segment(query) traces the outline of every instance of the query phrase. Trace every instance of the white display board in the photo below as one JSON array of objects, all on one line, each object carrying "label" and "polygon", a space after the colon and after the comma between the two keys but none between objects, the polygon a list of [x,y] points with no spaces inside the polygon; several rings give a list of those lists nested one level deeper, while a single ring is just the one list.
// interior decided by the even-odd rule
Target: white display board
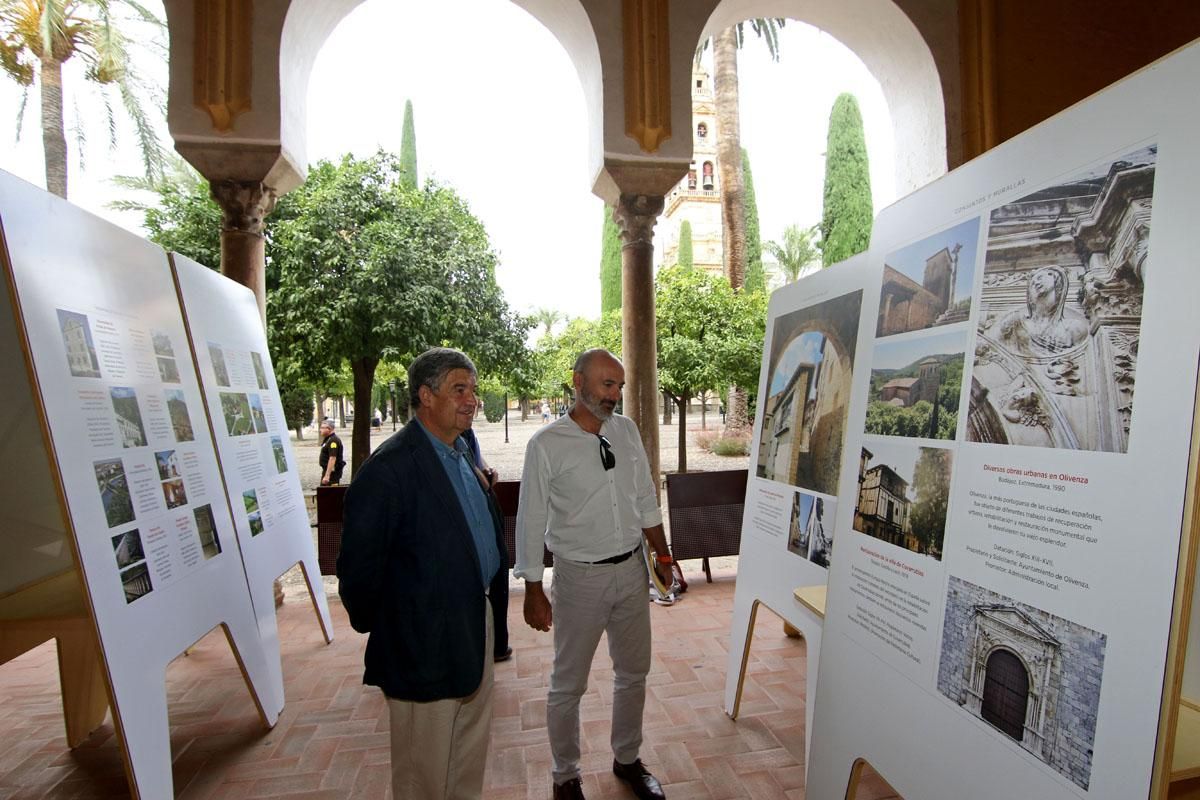
[{"label": "white display board", "polygon": [[[333,631],[296,462],[256,300],[251,290],[175,252],[170,257],[174,268],[187,325],[197,357],[200,379],[234,515],[234,522],[261,634],[272,652],[278,654],[279,640],[272,583],[297,563],[301,564],[326,641],[332,641]],[[271,666],[281,669],[277,654]]]},{"label": "white display board", "polygon": [[[23,421],[26,426],[47,425],[53,463],[48,473],[23,472],[20,478],[44,494],[42,483],[58,484],[65,503],[112,693],[114,717],[136,793],[143,798],[173,797],[170,744],[164,680],[167,664],[213,628],[224,625],[265,721],[273,725],[282,707],[282,684],[277,669],[272,669],[256,625],[239,550],[167,257],[158,248],[10,175],[0,173],[0,212],[12,288],[43,414]],[[6,374],[6,381],[23,381],[26,371]],[[21,341],[7,344],[20,351]]]},{"label": "white display board", "polygon": [[853,498],[858,487],[841,476],[847,425],[853,412],[854,386],[864,384],[858,366],[862,359],[863,274],[868,262],[859,256],[834,270],[827,270],[775,291],[770,299],[742,529],[725,695],[725,711],[735,716],[755,605],[764,604],[799,630],[806,639],[808,664],[806,716],[811,730],[814,691],[821,640],[822,618],[795,599],[793,593],[798,587],[825,585],[829,566],[834,560],[836,520],[845,515],[843,497]]},{"label": "white display board", "polygon": [[816,800],[844,797],[855,760],[864,758],[906,799],[1146,798],[1151,784],[1177,569],[1200,341],[1194,306],[1200,293],[1194,238],[1200,211],[1200,106],[1200,49],[1192,46],[1036,127],[885,210],[876,221],[863,300],[871,336],[862,361],[870,382],[851,421],[841,485],[861,487],[838,513],[806,793]]}]

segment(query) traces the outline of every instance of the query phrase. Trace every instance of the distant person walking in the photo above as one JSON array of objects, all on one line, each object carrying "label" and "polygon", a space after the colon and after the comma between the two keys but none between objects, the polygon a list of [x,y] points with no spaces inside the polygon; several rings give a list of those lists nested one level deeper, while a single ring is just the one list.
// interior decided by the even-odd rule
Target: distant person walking
[{"label": "distant person walking", "polygon": [[320,425],[320,434],[322,438],[322,444],[318,461],[322,471],[320,486],[330,486],[340,484],[345,464],[344,454],[345,450],[342,442],[335,432],[332,420],[325,418]]},{"label": "distant person walking", "polygon": [[547,401],[543,400],[540,407],[541,416],[543,425],[547,424],[550,420],[550,414],[551,410]]}]

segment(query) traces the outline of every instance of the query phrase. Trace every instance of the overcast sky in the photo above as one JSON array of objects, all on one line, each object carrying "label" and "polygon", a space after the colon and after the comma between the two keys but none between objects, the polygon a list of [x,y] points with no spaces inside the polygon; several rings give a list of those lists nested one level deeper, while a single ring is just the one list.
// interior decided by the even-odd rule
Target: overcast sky
[{"label": "overcast sky", "polygon": [[[603,204],[589,192],[593,176],[587,173],[587,132],[583,96],[575,69],[556,38],[517,6],[494,0],[445,0],[437,4],[366,0],[335,30],[317,59],[310,81],[308,161],[337,158],[348,151],[363,157],[381,147],[399,152],[405,99],[414,102],[420,175],[451,184],[484,222],[502,261],[497,276],[511,306],[521,312],[548,306],[575,317],[599,315],[599,255]],[[763,239],[779,239],[785,224],[814,225],[820,218],[826,127],[833,100],[842,90],[855,93],[863,110],[876,211],[895,200],[891,125],[879,86],[856,57],[828,35],[793,20],[781,31],[781,61],[772,64],[760,42],[750,38],[739,59],[743,145],[750,151]],[[81,82],[77,65],[67,65],[67,116],[88,119],[84,171],[80,172],[73,140],[69,195],[79,205],[136,230],[139,220],[104,208],[120,192],[107,182],[113,174],[137,174],[141,169],[131,135],[123,135],[116,153],[108,150],[102,107],[74,90]],[[0,167],[44,186],[36,93],[29,98],[23,139],[0,140]],[[0,84],[0,112],[15,120],[21,93],[10,80]],[[142,67],[165,77],[164,67]]]}]

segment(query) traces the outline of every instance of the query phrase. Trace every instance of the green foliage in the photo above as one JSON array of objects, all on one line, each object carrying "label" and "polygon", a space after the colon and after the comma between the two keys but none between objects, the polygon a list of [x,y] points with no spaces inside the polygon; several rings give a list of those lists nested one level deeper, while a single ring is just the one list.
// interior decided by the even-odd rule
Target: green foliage
[{"label": "green foliage", "polygon": [[722,436],[713,440],[709,448],[713,454],[721,456],[745,456],[749,454],[749,444],[747,439],[738,437],[726,437]]},{"label": "green foliage", "polygon": [[[924,356],[903,368],[894,370],[882,369],[872,370],[865,431],[875,434],[951,440],[955,439],[964,365],[963,353]],[[887,382],[899,378],[918,378],[920,371],[920,362],[931,356],[940,362],[940,377],[937,395],[938,411],[936,435],[930,435],[931,416],[934,406],[927,400],[921,400],[907,408],[892,405],[880,399],[883,387]]]},{"label": "green foliage", "polygon": [[768,241],[764,247],[777,261],[788,283],[798,280],[803,269],[810,264],[819,260],[821,256],[819,245],[815,241],[818,234],[818,226],[814,225],[803,229],[796,225],[787,225],[784,230],[782,242]]},{"label": "green foliage", "polygon": [[312,423],[314,418],[314,411],[313,392],[309,387],[281,384],[279,386],[282,408],[287,428],[298,431]]},{"label": "green foliage", "polygon": [[483,394],[484,413],[487,420],[492,423],[500,421],[504,417],[505,409],[505,394],[501,392],[490,391]]},{"label": "green foliage", "polygon": [[691,271],[694,267],[694,260],[692,230],[690,221],[685,219],[681,222],[678,245],[677,264],[680,268],[686,271]]},{"label": "green foliage", "polygon": [[109,206],[118,210],[142,213],[142,223],[149,239],[168,251],[175,251],[213,269],[220,268],[220,237],[222,218],[220,209],[212,198],[208,182],[181,159],[175,158],[169,172],[160,178],[148,179],[143,177],[123,176],[114,179],[119,186],[151,194],[155,199],[153,203],[130,200],[112,202]]},{"label": "green foliage", "polygon": [[951,474],[951,452],[947,450],[921,447],[914,467],[913,488],[916,498],[912,505],[909,521],[912,533],[920,544],[920,551],[940,559],[943,545]]},{"label": "green foliage", "polygon": [[602,233],[602,246],[600,270],[601,294],[601,315],[622,308],[622,284],[621,245],[619,229],[613,218],[613,208],[606,205],[604,209],[604,219]]},{"label": "green foliage", "polygon": [[408,188],[413,189],[419,186],[415,128],[412,100],[406,100],[403,122],[400,158],[400,182]]},{"label": "green foliage", "polygon": [[856,99],[850,93],[843,93],[836,99],[830,116],[826,151],[823,216],[821,223],[822,258],[824,267],[837,263],[865,250],[869,244],[873,215],[867,151],[861,115]]},{"label": "green foliage", "polygon": [[745,244],[746,263],[744,287],[747,291],[766,291],[765,274],[762,259],[763,243],[762,245],[756,198],[749,156],[746,149],[742,147],[742,164],[744,183]]},{"label": "green foliage", "polygon": [[572,368],[578,355],[585,350],[597,347],[604,347],[619,357],[621,353],[621,318],[619,309],[607,313],[597,320],[573,318],[559,334],[542,338],[537,344],[534,355],[537,377],[537,391],[528,396],[544,397],[558,396],[572,387]]},{"label": "green foliage", "polygon": [[565,320],[565,315],[559,310],[547,307],[540,307],[533,312],[529,317],[534,324],[542,326],[543,330],[543,335],[548,335],[552,334],[554,326],[560,322]]}]

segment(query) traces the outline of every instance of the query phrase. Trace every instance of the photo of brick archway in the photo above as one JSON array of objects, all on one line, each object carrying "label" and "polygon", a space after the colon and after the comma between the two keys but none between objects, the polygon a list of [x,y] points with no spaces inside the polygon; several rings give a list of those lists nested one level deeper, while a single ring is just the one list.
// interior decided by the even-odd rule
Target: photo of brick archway
[{"label": "photo of brick archway", "polygon": [[761,426],[756,471],[758,476],[829,495],[837,495],[862,296],[861,289],[781,316],[775,320],[772,332],[766,388],[760,401]]},{"label": "photo of brick archway", "polygon": [[1104,634],[951,575],[948,588],[937,684],[940,693],[1011,741],[1085,790],[1089,785],[1107,638]]}]

